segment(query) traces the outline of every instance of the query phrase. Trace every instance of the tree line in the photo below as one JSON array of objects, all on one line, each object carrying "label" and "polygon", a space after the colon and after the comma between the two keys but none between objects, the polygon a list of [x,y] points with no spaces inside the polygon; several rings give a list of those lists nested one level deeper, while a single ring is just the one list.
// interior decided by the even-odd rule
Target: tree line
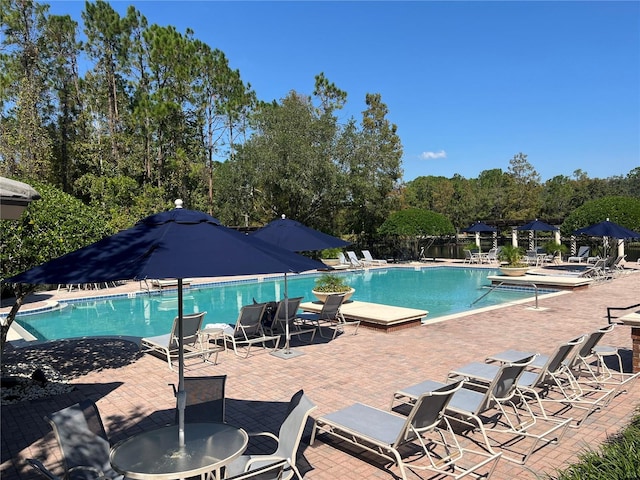
[{"label": "tree line", "polygon": [[402,183],[402,145],[397,126],[388,120],[388,109],[379,93],[366,94],[361,118],[341,122],[337,115],[347,102],[347,94],[319,72],[313,93],[291,92],[284,98],[268,102],[259,99],[239,71],[231,68],[225,53],[198,40],[193,30],[178,32],[174,26],[149,25],[143,14],[131,5],[123,17],[106,1],[85,2],[82,30],[69,15],[49,15],[47,4],[24,0],[0,0],[2,37],[0,59],[0,174],[14,178],[45,182],[100,212],[110,232],[127,227],[146,215],[172,207],[175,198],[182,198],[188,208],[207,211],[229,226],[260,226],[283,213],[312,227],[368,245],[381,235],[379,228],[392,212],[413,207],[444,214],[458,230],[477,220],[504,219],[563,218],[587,200],[609,196],[640,197],[640,166],[623,177],[592,179],[581,169],[543,182],[524,152],[515,154],[506,169],[483,170],[477,178],[424,176]]}]

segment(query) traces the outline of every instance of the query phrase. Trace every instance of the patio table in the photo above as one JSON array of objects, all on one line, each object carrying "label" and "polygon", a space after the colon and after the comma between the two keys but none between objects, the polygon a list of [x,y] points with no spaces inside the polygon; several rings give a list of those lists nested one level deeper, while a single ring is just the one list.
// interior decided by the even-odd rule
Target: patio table
[{"label": "patio table", "polygon": [[110,459],[113,469],[129,478],[144,480],[169,480],[186,478],[212,472],[215,478],[219,478],[220,469],[238,457],[247,449],[248,435],[243,429],[222,423],[188,423],[184,425],[185,443],[184,447],[179,447],[179,438],[178,425],[165,426],[135,435],[116,444],[111,450]]}]

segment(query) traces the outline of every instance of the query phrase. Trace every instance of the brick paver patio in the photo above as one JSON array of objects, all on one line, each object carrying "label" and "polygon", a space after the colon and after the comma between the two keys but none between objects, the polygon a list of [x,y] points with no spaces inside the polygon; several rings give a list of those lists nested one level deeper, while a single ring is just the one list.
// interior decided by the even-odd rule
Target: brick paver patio
[{"label": "brick paver patio", "polygon": [[[187,360],[186,375],[227,375],[227,421],[251,431],[277,430],[289,397],[301,387],[318,406],[312,418],[358,402],[388,410],[393,391],[427,379],[444,380],[450,369],[508,348],[526,349],[549,353],[556,344],[606,325],[606,306],[625,306],[640,303],[640,271],[578,291],[539,299],[539,310],[530,309],[533,303],[513,305],[464,317],[388,333],[362,329],[354,337],[349,330],[332,341],[319,339],[311,345],[294,343],[294,348],[305,355],[283,361],[258,348],[248,359],[234,356],[232,352],[221,353],[217,365],[204,364],[196,359]],[[96,401],[112,441],[118,441],[139,431],[172,422],[175,399],[168,384],[177,382],[177,374],[168,369],[165,361],[154,356],[137,354],[117,343],[104,340],[104,356],[100,357],[100,347],[89,342],[73,350],[73,363],[95,362],[73,381],[76,387],[74,392],[37,401],[26,401],[2,408],[2,456],[1,475],[3,480],[33,479],[37,476],[25,465],[25,458],[38,458],[56,473],[61,474],[60,456],[52,431],[42,416],[88,397]],[[579,429],[570,429],[560,444],[546,446],[533,454],[524,467],[501,460],[492,479],[536,479],[576,461],[580,452],[597,446],[628,423],[640,403],[640,382],[635,381],[627,393],[617,396],[607,408],[590,416]],[[398,478],[398,467],[387,469],[373,457],[350,453],[323,436],[312,446],[308,445],[310,428],[308,424],[299,460],[305,479],[318,480],[357,478],[376,479]],[[602,342],[622,349],[626,370],[631,368],[630,327],[618,326]],[[430,478],[425,473],[410,472],[409,479]],[[208,322],[223,321],[210,312]],[[98,352],[78,350],[91,344]],[[251,448],[260,451],[268,446],[252,444]]]}]

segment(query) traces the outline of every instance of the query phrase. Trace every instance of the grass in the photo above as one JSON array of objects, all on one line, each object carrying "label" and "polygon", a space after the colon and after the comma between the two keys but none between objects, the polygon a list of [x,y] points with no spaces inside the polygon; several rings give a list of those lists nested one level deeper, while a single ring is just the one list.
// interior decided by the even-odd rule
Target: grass
[{"label": "grass", "polygon": [[558,480],[621,480],[640,479],[640,413],[637,413],[627,427],[618,434],[609,438],[598,450],[589,450],[579,455],[580,462],[558,472],[556,477],[549,477]]}]

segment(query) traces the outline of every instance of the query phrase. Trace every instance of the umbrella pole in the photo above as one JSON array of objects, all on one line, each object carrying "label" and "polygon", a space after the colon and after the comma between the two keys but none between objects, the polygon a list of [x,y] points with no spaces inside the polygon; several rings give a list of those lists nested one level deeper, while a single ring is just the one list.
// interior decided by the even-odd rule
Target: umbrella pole
[{"label": "umbrella pole", "polygon": [[289,318],[288,305],[288,291],[287,274],[285,271],[284,278],[284,287],[285,285],[284,291],[285,313],[285,342],[284,353],[286,354],[290,353],[290,334],[288,318]]},{"label": "umbrella pole", "polygon": [[183,278],[178,278],[178,316],[179,320],[178,325],[178,353],[179,373],[177,397],[179,436],[179,446],[181,449],[185,445],[184,422],[184,415],[186,404],[186,393],[184,389],[184,366],[183,337]]}]

